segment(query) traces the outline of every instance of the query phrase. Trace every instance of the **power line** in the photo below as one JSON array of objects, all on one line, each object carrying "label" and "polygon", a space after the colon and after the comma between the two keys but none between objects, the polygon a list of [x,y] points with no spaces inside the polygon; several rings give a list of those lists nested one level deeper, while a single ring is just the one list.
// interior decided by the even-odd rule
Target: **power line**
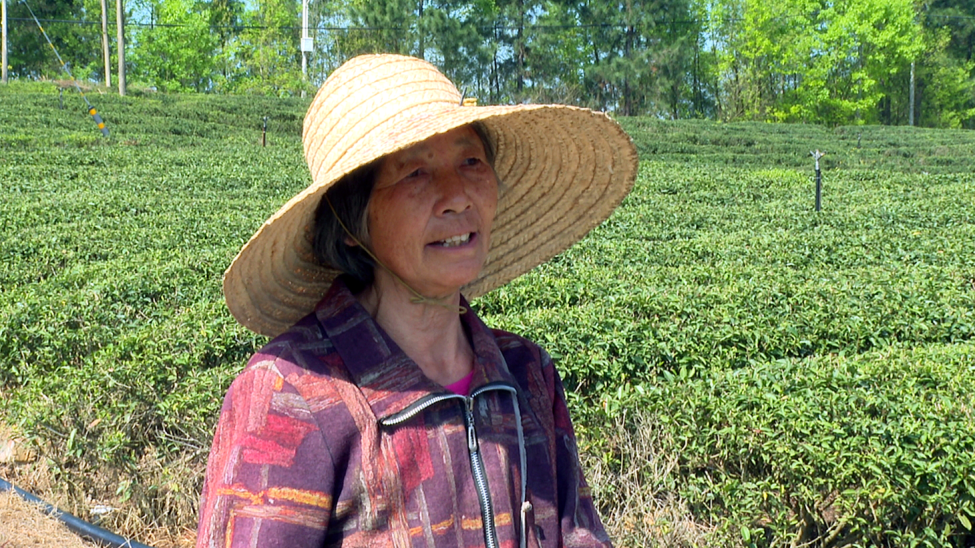
[{"label": "power line", "polygon": [[[588,28],[625,28],[631,26],[643,26],[621,23],[594,23],[590,24],[565,24],[555,25],[549,24],[527,25],[523,27],[511,25],[501,25],[479,26],[481,30],[557,29]],[[331,26],[317,26],[316,29],[327,31],[408,31],[412,29],[401,27],[369,27],[347,26],[343,27]],[[218,25],[210,24],[209,29],[300,30],[302,26],[230,25]],[[191,26],[186,24],[128,21],[126,26],[178,28]],[[88,25],[101,25],[98,21],[63,19],[39,19],[46,24],[54,23],[63,24]],[[669,20],[651,22],[655,25],[661,26],[681,24],[685,25],[701,23],[696,20]],[[24,22],[31,21],[31,18],[7,18],[11,21]],[[113,26],[116,24],[109,21],[108,26]]]},{"label": "power line", "polygon": [[[517,31],[522,29],[535,30],[560,30],[598,28],[611,28],[624,29],[629,27],[668,26],[703,24],[707,21],[692,19],[673,19],[669,20],[654,20],[638,24],[616,23],[534,24],[521,27],[512,25],[496,25],[478,26],[479,30]],[[386,31],[405,32],[411,29],[400,27],[323,26],[315,26],[316,30],[330,32],[367,32]],[[222,25],[210,24],[209,29],[301,31],[303,27],[292,25],[277,26],[259,25]],[[90,21],[83,19],[38,19],[45,24],[101,25],[99,21]],[[185,28],[191,25],[176,23],[168,23],[129,21],[125,25],[140,27]],[[975,21],[975,15],[952,15],[927,13],[924,17],[952,20]],[[745,20],[737,17],[711,21],[722,23],[739,23]],[[789,19],[805,19],[798,15],[784,15],[773,18],[778,20]],[[31,22],[30,18],[7,18],[11,22]],[[114,22],[109,22],[108,26],[116,26]]]}]

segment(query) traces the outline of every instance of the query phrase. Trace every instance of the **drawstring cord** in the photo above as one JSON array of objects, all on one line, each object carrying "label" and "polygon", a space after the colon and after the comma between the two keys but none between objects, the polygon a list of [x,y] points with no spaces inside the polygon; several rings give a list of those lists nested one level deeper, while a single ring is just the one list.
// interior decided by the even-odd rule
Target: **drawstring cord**
[{"label": "drawstring cord", "polygon": [[450,311],[456,312],[460,315],[466,314],[467,310],[465,307],[446,303],[438,299],[427,297],[415,290],[374,255],[369,248],[359,241],[347,227],[338,214],[328,197],[326,192],[323,197],[341,227],[353,242],[363,250],[373,261],[387,272],[399,283],[414,295],[409,301],[414,304],[428,304],[442,307]]}]

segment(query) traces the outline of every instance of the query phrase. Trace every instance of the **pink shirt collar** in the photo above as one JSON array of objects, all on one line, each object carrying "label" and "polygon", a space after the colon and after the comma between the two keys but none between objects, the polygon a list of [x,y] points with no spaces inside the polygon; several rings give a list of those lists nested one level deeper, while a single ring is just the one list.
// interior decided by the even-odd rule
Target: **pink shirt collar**
[{"label": "pink shirt collar", "polygon": [[453,383],[444,386],[445,389],[456,394],[464,396],[469,396],[470,388],[474,373],[473,368],[465,377]]}]

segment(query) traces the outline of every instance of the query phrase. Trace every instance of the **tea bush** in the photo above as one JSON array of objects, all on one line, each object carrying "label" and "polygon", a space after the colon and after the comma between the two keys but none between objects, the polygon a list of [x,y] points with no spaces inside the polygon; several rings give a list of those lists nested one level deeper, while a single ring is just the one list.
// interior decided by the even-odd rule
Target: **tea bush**
[{"label": "tea bush", "polygon": [[851,356],[834,354],[807,358],[770,361],[732,370],[710,370],[696,377],[666,376],[652,385],[644,385],[640,401],[673,444],[667,449],[680,455],[681,478],[685,481],[678,489],[695,511],[726,517],[725,527],[739,528],[758,545],[819,541],[816,545],[921,546],[971,546],[975,541],[971,525],[975,517],[975,476],[972,471],[975,437],[972,427],[974,398],[969,379],[975,365],[975,343],[957,345],[927,345],[909,348],[898,345]]},{"label": "tea bush", "polygon": [[[619,428],[655,428],[652,438],[675,468],[654,487],[654,496],[679,498],[698,524],[743,545],[971,546],[975,479],[972,408],[975,344],[975,133],[908,128],[800,126],[623,119],[643,158],[636,187],[613,216],[581,242],[544,265],[472,303],[488,323],[526,335],[544,345],[560,363],[585,451],[620,477],[633,476],[633,456],[620,447]],[[54,85],[0,86],[0,361],[1,418],[32,438],[76,512],[84,516],[88,499],[132,506],[149,522],[173,528],[192,526],[200,477],[221,395],[249,355],[265,341],[234,323],[221,300],[220,275],[260,223],[308,182],[300,145],[301,122],[308,100],[152,94],[127,97],[89,93],[113,134],[101,139],[76,93],[66,90],[61,111]],[[814,213],[811,150],[825,150],[823,212]],[[613,481],[593,486],[608,515],[626,514]],[[263,117],[268,116],[267,148],[260,145]]]}]

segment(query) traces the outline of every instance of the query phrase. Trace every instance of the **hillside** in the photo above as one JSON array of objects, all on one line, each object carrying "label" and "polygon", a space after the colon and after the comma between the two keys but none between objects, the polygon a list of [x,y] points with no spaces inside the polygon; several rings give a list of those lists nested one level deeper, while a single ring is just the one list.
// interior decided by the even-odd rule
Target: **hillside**
[{"label": "hillside", "polygon": [[[473,304],[489,324],[521,333],[543,344],[560,362],[597,499],[619,545],[779,545],[787,543],[970,546],[975,515],[975,302],[975,132],[889,127],[845,127],[664,121],[636,118],[622,120],[642,155],[637,187],[610,220],[564,254]],[[89,92],[113,135],[103,140],[75,91],[65,91],[63,111],[54,85],[14,83],[0,91],[0,357],[1,420],[17,430],[42,458],[1,471],[84,517],[95,502],[120,508],[102,524],[138,536],[147,526],[179,532],[194,525],[196,495],[220,398],[237,370],[264,340],[237,326],[223,305],[219,278],[237,251],[266,217],[309,182],[299,144],[306,99],[150,94],[126,97]],[[812,150],[823,150],[823,212],[813,212]],[[268,116],[268,134],[262,147],[262,118]]]}]

